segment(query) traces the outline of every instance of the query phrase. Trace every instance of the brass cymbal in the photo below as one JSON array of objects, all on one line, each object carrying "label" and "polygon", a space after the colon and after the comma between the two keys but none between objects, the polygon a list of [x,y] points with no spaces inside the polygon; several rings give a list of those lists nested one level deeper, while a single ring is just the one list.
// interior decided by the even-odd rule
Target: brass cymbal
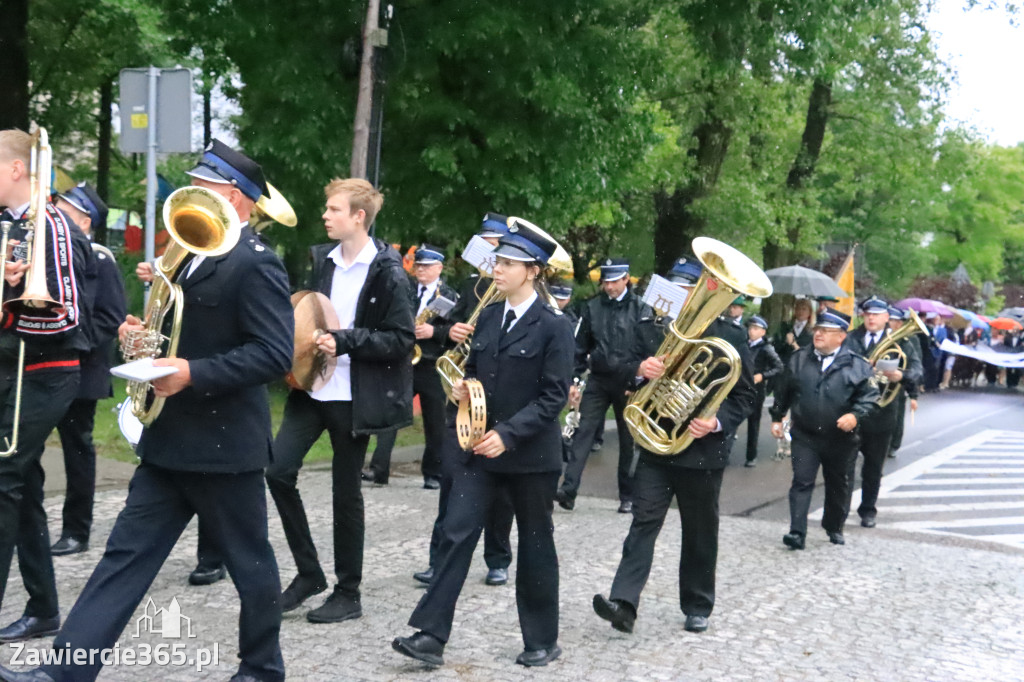
[{"label": "brass cymbal", "polygon": [[329,298],[317,292],[303,290],[292,295],[291,300],[294,310],[295,323],[293,364],[291,370],[286,377],[286,381],[291,387],[308,391],[315,391],[323,387],[331,378],[337,363],[336,357],[328,357],[319,351],[314,341],[316,335],[323,330],[338,329],[340,325]]}]

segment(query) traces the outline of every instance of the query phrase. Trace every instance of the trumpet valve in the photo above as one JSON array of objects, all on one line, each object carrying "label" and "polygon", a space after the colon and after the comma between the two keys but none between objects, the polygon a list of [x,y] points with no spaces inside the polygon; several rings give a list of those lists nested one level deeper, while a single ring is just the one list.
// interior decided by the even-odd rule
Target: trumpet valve
[{"label": "trumpet valve", "polygon": [[159,355],[163,344],[169,338],[156,331],[144,329],[140,330],[134,329],[125,332],[125,341],[122,345],[122,356],[126,362],[147,358],[152,358]]}]

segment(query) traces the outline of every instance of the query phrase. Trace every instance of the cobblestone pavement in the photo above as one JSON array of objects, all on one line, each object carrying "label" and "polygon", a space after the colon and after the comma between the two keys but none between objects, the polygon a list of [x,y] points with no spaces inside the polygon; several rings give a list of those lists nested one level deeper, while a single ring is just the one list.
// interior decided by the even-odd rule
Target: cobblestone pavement
[{"label": "cobblestone pavement", "polygon": [[[425,567],[428,535],[436,507],[436,493],[421,489],[419,476],[392,476],[391,486],[366,489],[367,531],[362,619],[334,625],[309,625],[302,609],[284,618],[282,642],[289,680],[514,680],[527,679],[658,680],[1022,680],[1024,670],[1024,551],[901,532],[848,528],[846,547],[831,546],[822,531],[811,531],[806,552],[791,552],[781,545],[785,524],[729,517],[722,519],[717,603],[710,630],[700,635],[685,632],[678,604],[676,568],[680,543],[678,517],[670,516],[657,547],[656,561],[633,635],[619,634],[592,613],[590,602],[595,591],[607,594],[630,518],[615,513],[613,501],[581,497],[573,514],[556,510],[556,537],[561,563],[561,658],[546,669],[527,670],[512,663],[521,647],[512,586],[484,586],[485,566],[478,555],[461,598],[444,668],[428,670],[391,651],[390,639],[412,632],[405,623],[421,593],[410,574]],[[184,641],[189,652],[218,643],[220,663],[201,672],[181,667],[107,667],[100,680],[227,680],[236,668],[238,600],[229,580],[209,587],[188,587],[185,577],[195,562],[195,523],[186,532],[149,592],[157,607],[168,607],[174,597],[191,623],[196,639],[168,640],[150,632],[133,639],[134,623],[122,634],[121,647]],[[300,482],[324,565],[330,566],[330,476],[325,470],[304,472]],[[67,611],[103,551],[98,541],[88,553],[55,559],[63,609]],[[112,490],[97,496],[95,541],[105,537],[123,502],[124,491]],[[271,533],[286,585],[295,572],[275,511],[271,514]],[[0,620],[7,623],[19,615],[26,598],[15,569]],[[47,502],[51,520],[58,517],[62,498],[52,497]],[[7,666],[15,650],[8,644],[0,657]]]}]

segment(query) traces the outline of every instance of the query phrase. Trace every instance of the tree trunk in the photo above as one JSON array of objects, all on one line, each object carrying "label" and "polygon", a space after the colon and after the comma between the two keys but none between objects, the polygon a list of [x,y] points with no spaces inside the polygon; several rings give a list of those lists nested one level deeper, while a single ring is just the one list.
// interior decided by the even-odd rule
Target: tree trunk
[{"label": "tree trunk", "polygon": [[[113,89],[113,77],[104,80],[100,90],[100,100],[97,160],[97,178],[96,189],[97,193],[103,201],[109,204],[109,184],[111,153],[112,121]],[[97,226],[94,237],[97,243],[107,244],[107,228],[103,226]]]},{"label": "tree trunk", "polygon": [[4,93],[0,100],[0,130],[14,128],[27,131],[29,124],[29,68],[27,34],[28,12],[28,0],[0,0],[0,56],[5,64],[0,70],[0,93]]},{"label": "tree trunk", "polygon": [[727,153],[732,131],[721,119],[713,116],[695,129],[696,146],[687,152],[697,160],[692,181],[671,195],[661,192],[657,193],[654,198],[656,213],[654,239],[656,272],[666,273],[677,258],[690,251],[692,239],[701,235],[705,228],[705,222],[703,218],[691,212],[691,206],[697,200],[710,194],[716,184]]},{"label": "tree trunk", "polygon": [[379,8],[379,0],[369,0],[363,35],[363,47],[358,94],[354,124],[352,155],[350,165],[350,176],[356,178],[366,178],[373,93],[373,37],[378,26]]}]

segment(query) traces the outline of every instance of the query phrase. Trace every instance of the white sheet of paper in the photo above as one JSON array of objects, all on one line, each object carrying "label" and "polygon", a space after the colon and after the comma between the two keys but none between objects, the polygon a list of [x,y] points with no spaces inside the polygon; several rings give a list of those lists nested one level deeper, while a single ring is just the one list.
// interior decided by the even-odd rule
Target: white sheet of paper
[{"label": "white sheet of paper", "polygon": [[687,297],[687,291],[683,288],[672,283],[658,275],[653,275],[643,297],[643,302],[651,306],[659,316],[666,316],[674,319],[679,313]]},{"label": "white sheet of paper", "polygon": [[443,296],[438,295],[435,299],[428,304],[427,308],[432,310],[442,317],[444,317],[455,307],[455,302]]},{"label": "white sheet of paper", "polygon": [[110,373],[117,377],[132,381],[146,382],[173,374],[178,372],[178,368],[166,366],[157,367],[153,365],[154,360],[151,358],[145,358],[117,366],[110,369]]},{"label": "white sheet of paper", "polygon": [[476,235],[469,241],[462,254],[463,260],[489,275],[493,273],[493,257],[492,253],[494,249],[492,245],[480,236]]}]

